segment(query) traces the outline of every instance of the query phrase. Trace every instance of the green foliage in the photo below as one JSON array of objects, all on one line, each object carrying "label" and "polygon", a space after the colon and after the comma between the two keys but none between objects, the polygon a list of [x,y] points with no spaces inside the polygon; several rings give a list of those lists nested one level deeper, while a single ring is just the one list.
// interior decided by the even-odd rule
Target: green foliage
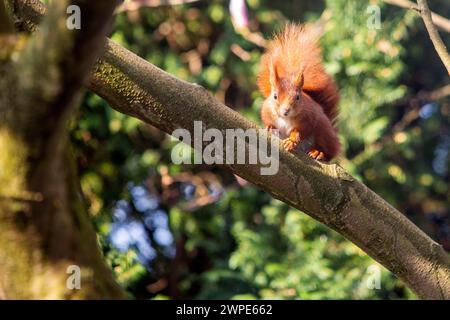
[{"label": "green foliage", "polygon": [[[106,256],[119,282],[135,297],[160,299],[175,298],[255,299],[260,298],[293,299],[383,299],[415,297],[390,272],[381,267],[381,286],[380,290],[368,289],[372,265],[379,266],[356,246],[320,223],[276,200],[249,184],[242,185],[229,173],[217,168],[174,165],[169,158],[173,141],[155,129],[114,111],[99,97],[88,94],[73,126],[72,138],[79,164],[82,186]],[[448,153],[450,148],[448,99],[428,104],[413,99],[418,91],[435,89],[447,83],[439,61],[428,61],[434,50],[424,45],[428,39],[413,11],[392,7],[380,1],[288,1],[248,0],[251,30],[262,32],[267,38],[286,21],[317,20],[325,8],[330,15],[322,41],[327,70],[334,75],[341,90],[340,136],[346,151],[339,161],[352,173],[429,232],[433,225],[426,219],[431,215],[448,213],[449,193]],[[180,78],[203,85],[229,106],[253,121],[259,122],[259,110],[262,100],[255,84],[262,49],[232,27],[227,1],[202,1],[191,5],[143,9],[118,15],[112,38],[147,60]],[[155,252],[153,259],[143,259],[139,242],[122,250],[113,244],[111,233],[124,222],[137,222],[145,226],[148,244]],[[169,244],[158,242],[158,222],[146,223],[157,212],[167,217],[174,242]],[[367,26],[369,4],[379,5],[381,12],[381,29],[372,29]],[[143,210],[135,186],[141,186],[148,192],[140,197],[156,197],[157,207]],[[127,202],[126,221],[118,219],[115,213],[120,200]],[[236,54],[236,45],[247,55],[245,60]],[[445,14],[445,1],[436,1]],[[202,202],[213,194],[213,201]]]}]

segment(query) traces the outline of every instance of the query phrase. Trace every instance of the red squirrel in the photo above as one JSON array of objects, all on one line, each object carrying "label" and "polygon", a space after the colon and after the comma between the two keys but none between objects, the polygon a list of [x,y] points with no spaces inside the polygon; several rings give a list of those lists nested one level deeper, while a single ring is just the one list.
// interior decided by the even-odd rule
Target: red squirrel
[{"label": "red squirrel", "polygon": [[314,159],[328,161],[337,155],[340,149],[340,144],[334,124],[338,113],[339,92],[333,78],[325,72],[322,60],[318,33],[312,26],[293,24],[289,24],[268,43],[266,51],[261,59],[259,72],[257,80],[259,89],[265,99],[261,112],[262,121],[268,130],[277,129],[282,139],[282,145],[288,151],[293,150],[304,140],[308,140],[312,144],[308,154]]}]

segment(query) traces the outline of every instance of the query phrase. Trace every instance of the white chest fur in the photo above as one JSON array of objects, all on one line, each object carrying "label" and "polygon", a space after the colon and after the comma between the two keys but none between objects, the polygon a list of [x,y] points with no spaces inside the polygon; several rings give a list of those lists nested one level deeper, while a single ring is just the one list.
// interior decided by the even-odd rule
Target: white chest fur
[{"label": "white chest fur", "polygon": [[[294,125],[291,119],[292,118],[287,118],[276,116],[276,121],[275,125],[278,130],[278,132],[279,138],[284,139],[289,137],[290,133],[295,126]],[[309,137],[305,139],[302,137],[300,145],[297,147],[299,150],[303,150],[305,152],[309,151],[314,142],[314,141],[313,137]],[[276,115],[275,110],[274,113]]]},{"label": "white chest fur", "polygon": [[278,117],[276,123],[276,127],[279,131],[280,137],[283,138],[287,138],[294,127],[294,125],[291,120],[290,118],[286,118]]}]

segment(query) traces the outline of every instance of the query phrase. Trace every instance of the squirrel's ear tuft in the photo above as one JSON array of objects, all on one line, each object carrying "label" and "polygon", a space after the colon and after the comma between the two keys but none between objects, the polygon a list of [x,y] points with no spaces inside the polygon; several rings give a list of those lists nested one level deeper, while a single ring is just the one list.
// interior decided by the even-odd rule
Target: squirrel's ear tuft
[{"label": "squirrel's ear tuft", "polygon": [[296,88],[297,88],[301,89],[303,86],[304,81],[304,77],[302,72],[300,72],[294,76],[294,81],[293,81]]},{"label": "squirrel's ear tuft", "polygon": [[303,67],[298,73],[294,75],[294,79],[293,80],[295,87],[301,89],[303,87],[304,83],[304,75],[305,67]]},{"label": "squirrel's ear tuft", "polygon": [[270,85],[274,88],[278,87],[279,79],[277,70],[275,64],[274,65],[272,58],[269,63]]}]

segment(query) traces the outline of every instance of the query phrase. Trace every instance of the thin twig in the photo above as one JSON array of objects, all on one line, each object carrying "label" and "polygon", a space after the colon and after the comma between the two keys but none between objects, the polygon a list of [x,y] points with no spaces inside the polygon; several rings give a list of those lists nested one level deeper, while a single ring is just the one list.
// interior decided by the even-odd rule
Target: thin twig
[{"label": "thin twig", "polygon": [[408,110],[405,114],[392,128],[388,133],[370,145],[363,151],[351,159],[352,163],[357,166],[360,165],[374,154],[383,149],[387,143],[392,141],[396,134],[405,130],[406,128],[420,117],[420,108],[423,104],[420,102],[431,101],[438,101],[447,97],[450,96],[450,84],[429,92],[420,92],[413,97],[408,97],[397,102],[399,105],[404,104],[408,104]]},{"label": "thin twig", "polygon": [[431,41],[432,41],[436,51],[441,59],[446,68],[449,75],[450,75],[450,56],[445,45],[442,40],[433,22],[431,14],[426,0],[418,0],[418,6],[420,14],[424,22],[426,28],[429,34]]},{"label": "thin twig", "polygon": [[[445,31],[450,33],[450,20],[436,13],[432,12],[431,13],[433,22],[440,30]],[[412,9],[418,11],[419,11],[417,4],[411,1],[407,0],[382,0],[385,2],[389,4],[395,5],[402,8],[408,9]]]},{"label": "thin twig", "polygon": [[116,13],[118,13],[128,11],[135,11],[141,9],[139,8],[148,7],[171,6],[176,5],[191,3],[199,1],[200,0],[125,0],[122,5],[117,8]]}]

